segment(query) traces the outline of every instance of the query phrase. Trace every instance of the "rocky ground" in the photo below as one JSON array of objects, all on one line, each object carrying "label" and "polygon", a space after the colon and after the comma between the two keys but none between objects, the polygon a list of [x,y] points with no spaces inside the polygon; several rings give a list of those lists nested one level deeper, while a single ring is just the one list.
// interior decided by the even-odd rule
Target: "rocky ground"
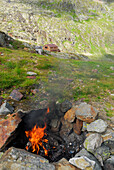
[{"label": "rocky ground", "polygon": [[113,46],[113,33],[112,35],[113,29],[113,3],[99,3],[102,1],[91,1],[93,2],[87,1],[88,2],[78,0],[74,3],[73,1],[69,2],[49,1],[48,3],[45,1],[41,1],[37,2],[36,0],[30,0],[29,3],[25,0],[24,1],[18,0],[1,0],[0,5],[0,30],[3,31],[13,37],[22,41],[28,42],[34,45],[43,45],[47,43],[54,43],[58,45],[61,51],[68,52],[77,53],[85,53],[89,55],[89,56],[94,55],[99,52],[100,55],[106,53],[111,53]]}]

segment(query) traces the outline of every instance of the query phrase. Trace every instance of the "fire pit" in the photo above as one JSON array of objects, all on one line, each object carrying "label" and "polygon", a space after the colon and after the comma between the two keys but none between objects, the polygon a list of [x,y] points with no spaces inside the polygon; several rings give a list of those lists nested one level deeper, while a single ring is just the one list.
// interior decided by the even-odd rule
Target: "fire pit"
[{"label": "fire pit", "polygon": [[32,153],[37,154],[47,159],[51,162],[55,162],[63,158],[69,159],[75,155],[77,151],[79,151],[82,147],[83,142],[86,136],[82,133],[81,135],[77,135],[74,131],[73,129],[73,125],[77,123],[75,119],[73,123],[70,123],[64,119],[64,114],[72,107],[70,106],[64,106],[67,107],[63,109],[63,106],[59,104],[55,105],[55,104],[45,109],[33,110],[28,113],[24,113],[20,112],[21,118],[22,120],[17,127],[9,141],[8,141],[2,146],[1,151],[4,151],[13,146],[14,147],[27,150],[27,151]]}]

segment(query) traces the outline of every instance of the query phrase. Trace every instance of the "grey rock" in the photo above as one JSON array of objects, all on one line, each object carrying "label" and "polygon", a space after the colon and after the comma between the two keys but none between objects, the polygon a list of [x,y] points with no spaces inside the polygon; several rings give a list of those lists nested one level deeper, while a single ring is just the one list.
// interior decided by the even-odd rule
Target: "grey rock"
[{"label": "grey rock", "polygon": [[95,152],[96,153],[93,153],[96,158],[98,159],[101,164],[101,166],[103,166],[103,162],[110,157],[110,151],[109,147],[108,147],[104,145],[102,145],[102,146],[97,148]]},{"label": "grey rock", "polygon": [[95,164],[93,170],[102,170],[100,165],[97,159],[90,153],[85,149],[83,148],[82,150],[75,155],[75,157],[79,157],[84,156],[91,160],[95,162]]},{"label": "grey rock", "polygon": [[1,106],[0,109],[0,115],[6,115],[12,113],[13,113],[14,109],[6,100]]},{"label": "grey rock", "polygon": [[87,150],[88,151],[92,153],[94,153],[97,148],[100,147],[103,141],[102,137],[100,136],[102,135],[95,133],[97,134],[92,134],[88,136],[84,142],[84,146]]},{"label": "grey rock", "polygon": [[65,101],[61,104],[60,108],[63,113],[67,112],[70,108],[71,110],[72,104],[70,101],[67,100]]},{"label": "grey rock", "polygon": [[24,170],[22,169],[31,170],[55,170],[55,166],[51,164],[50,164],[48,160],[38,155],[33,154],[22,149],[19,149],[12,147],[5,152],[0,160],[0,170],[8,169],[10,170],[18,168],[16,169],[20,170]]},{"label": "grey rock", "polygon": [[101,119],[99,119],[93,122],[88,125],[87,126],[87,131],[91,131],[101,133],[106,131],[107,127],[108,126],[106,122]]},{"label": "grey rock", "polygon": [[114,170],[114,155],[111,155],[109,159],[107,159],[104,163],[104,168],[103,166],[104,170]]},{"label": "grey rock", "polygon": [[111,138],[107,139],[109,140],[104,141],[104,145],[110,148],[111,155],[112,154],[114,154],[114,133],[111,133]]}]

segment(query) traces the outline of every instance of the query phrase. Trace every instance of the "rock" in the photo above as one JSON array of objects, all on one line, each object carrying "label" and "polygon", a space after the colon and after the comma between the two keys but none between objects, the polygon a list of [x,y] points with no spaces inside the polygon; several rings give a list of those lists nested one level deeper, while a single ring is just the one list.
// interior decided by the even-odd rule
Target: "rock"
[{"label": "rock", "polygon": [[66,113],[70,108],[71,110],[72,104],[72,103],[67,100],[65,101],[62,103],[61,102],[60,108],[63,113]]},{"label": "rock", "polygon": [[109,159],[107,159],[104,163],[104,168],[103,166],[104,170],[114,170],[114,155],[111,155]]},{"label": "rock", "polygon": [[79,170],[81,169],[77,168],[69,163],[65,158],[62,158],[61,160],[56,163],[54,163],[55,167],[55,170]]},{"label": "rock", "polygon": [[36,76],[27,76],[26,78],[32,79],[36,79]]},{"label": "rock", "polygon": [[55,170],[55,166],[51,164],[50,164],[48,160],[38,155],[34,154],[33,154],[22,149],[19,149],[12,147],[10,148],[5,152],[0,160],[0,170],[8,169],[9,170],[16,169],[20,170],[24,169],[29,170],[39,170],[37,169],[46,170]]},{"label": "rock", "polygon": [[2,105],[3,99],[4,98],[0,97],[0,107]]},{"label": "rock", "polygon": [[92,153],[99,147],[100,147],[103,141],[101,135],[96,133],[97,134],[92,134],[88,136],[84,142],[84,146],[87,150],[88,151]]},{"label": "rock", "polygon": [[2,157],[3,153],[4,152],[0,152],[0,159]]},{"label": "rock", "polygon": [[10,95],[9,97],[14,100],[19,101],[22,99],[23,95],[17,90],[13,90]]},{"label": "rock", "polygon": [[95,108],[90,105],[86,103],[81,103],[78,107],[75,113],[77,118],[85,122],[90,123],[94,121],[96,119],[98,112]]},{"label": "rock", "polygon": [[[105,140],[104,140],[104,136],[103,134],[104,145],[109,147],[110,149],[111,154],[114,154],[114,132],[110,133],[107,139],[108,140]],[[105,134],[105,138],[106,139],[106,135]]]},{"label": "rock", "polygon": [[83,156],[84,156],[91,160],[95,162],[95,164],[93,170],[102,170],[100,165],[98,161],[91,153],[87,152],[87,150],[83,148],[82,150],[75,155],[75,159],[76,158]]},{"label": "rock", "polygon": [[35,50],[38,54],[42,55],[43,51],[43,49],[35,49]]},{"label": "rock", "polygon": [[103,134],[102,136],[104,143],[105,141],[114,140],[113,137],[114,139],[113,134],[114,133],[109,133],[107,134]]},{"label": "rock", "polygon": [[63,119],[65,118],[61,118],[62,128],[61,126],[60,135],[64,140],[67,140],[68,137],[73,128],[73,125],[67,121],[65,120]]},{"label": "rock", "polygon": [[93,153],[96,158],[98,159],[101,164],[101,166],[103,166],[103,162],[110,157],[110,151],[109,147],[108,147],[104,145],[102,145],[102,146],[97,148],[95,152],[96,153]]},{"label": "rock", "polygon": [[81,130],[83,125],[83,121],[82,121],[78,119],[76,119],[76,124],[73,125],[73,129],[76,134],[80,135],[81,134]]},{"label": "rock", "polygon": [[82,157],[75,157],[70,159],[69,162],[73,165],[83,170],[84,168],[84,170],[89,169],[93,170],[95,165],[95,161],[90,160],[90,159],[85,156],[80,156]]},{"label": "rock", "polygon": [[34,72],[27,72],[27,75],[34,76],[38,74]]},{"label": "rock", "polygon": [[6,100],[1,106],[0,109],[0,115],[3,115],[4,116],[10,113],[13,113],[14,109]]},{"label": "rock", "polygon": [[96,69],[92,69],[93,74],[94,73],[97,73],[99,71]]},{"label": "rock", "polygon": [[12,38],[10,37],[6,34],[4,32],[0,31],[0,46],[5,47],[9,46],[8,45],[9,38]]},{"label": "rock", "polygon": [[74,122],[75,118],[75,113],[76,109],[74,108],[72,108],[66,112],[64,116],[64,119],[71,123]]},{"label": "rock", "polygon": [[82,131],[86,131],[87,129],[87,124],[88,123],[84,122],[83,123]]},{"label": "rock", "polygon": [[8,114],[7,119],[2,119],[4,118],[0,119],[0,148],[3,146],[8,139],[10,137],[11,137],[12,134],[17,127],[20,122],[21,122],[21,118],[19,117],[18,113],[13,113],[15,114],[9,115]]},{"label": "rock", "polygon": [[107,127],[108,126],[106,122],[101,119],[99,119],[93,122],[88,125],[87,126],[87,131],[89,131],[101,133],[106,131]]},{"label": "rock", "polygon": [[61,122],[57,119],[52,119],[51,124],[50,122],[51,130],[55,132],[59,131],[60,123]]},{"label": "rock", "polygon": [[112,70],[114,70],[114,67],[112,66],[109,68]]}]

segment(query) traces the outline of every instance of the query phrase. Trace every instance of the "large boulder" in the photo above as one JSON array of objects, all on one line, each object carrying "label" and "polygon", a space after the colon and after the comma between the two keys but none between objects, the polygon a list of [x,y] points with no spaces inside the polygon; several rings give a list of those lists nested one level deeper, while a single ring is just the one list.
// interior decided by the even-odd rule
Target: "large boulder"
[{"label": "large boulder", "polygon": [[0,170],[8,169],[9,170],[16,169],[20,170],[24,169],[29,170],[55,170],[55,166],[51,164],[50,164],[48,160],[38,155],[34,154],[33,154],[22,149],[19,149],[12,147],[6,151],[3,155],[0,160]]},{"label": "large boulder", "polygon": [[75,113],[77,118],[85,122],[90,123],[94,121],[96,119],[98,112],[95,108],[90,105],[86,103],[81,103],[78,107]]},{"label": "large boulder", "polygon": [[11,37],[4,33],[5,32],[0,31],[0,45],[1,47],[5,47],[9,46],[9,41],[14,39],[11,38]]}]

